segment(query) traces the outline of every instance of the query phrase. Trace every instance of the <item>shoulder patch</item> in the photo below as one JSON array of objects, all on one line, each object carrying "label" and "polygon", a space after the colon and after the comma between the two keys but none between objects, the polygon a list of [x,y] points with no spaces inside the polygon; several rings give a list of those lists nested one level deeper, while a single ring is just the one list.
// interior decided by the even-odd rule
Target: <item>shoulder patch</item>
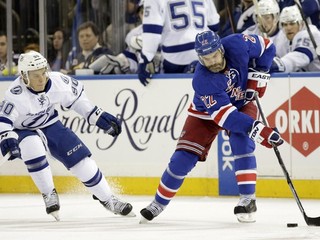
[{"label": "shoulder patch", "polygon": [[17,86],[11,89],[10,90],[11,93],[15,95],[18,95],[22,93],[22,87],[21,86]]},{"label": "shoulder patch", "polygon": [[70,81],[68,77],[64,75],[61,75],[61,78],[63,81],[64,82],[67,84],[69,84],[69,80]]}]

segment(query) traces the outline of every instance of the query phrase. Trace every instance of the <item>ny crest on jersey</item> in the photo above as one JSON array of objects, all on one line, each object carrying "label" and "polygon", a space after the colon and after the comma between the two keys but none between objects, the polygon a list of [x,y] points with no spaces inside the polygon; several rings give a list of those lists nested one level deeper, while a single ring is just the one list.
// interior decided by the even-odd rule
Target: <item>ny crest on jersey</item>
[{"label": "ny crest on jersey", "polygon": [[18,95],[22,93],[22,87],[21,86],[17,86],[11,89],[10,90],[11,93],[15,95]]}]

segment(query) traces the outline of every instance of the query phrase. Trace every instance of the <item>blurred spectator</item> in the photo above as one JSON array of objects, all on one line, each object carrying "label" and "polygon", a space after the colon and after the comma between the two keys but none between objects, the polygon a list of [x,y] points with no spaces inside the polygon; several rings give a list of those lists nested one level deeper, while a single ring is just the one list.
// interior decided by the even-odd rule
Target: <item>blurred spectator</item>
[{"label": "blurred spectator", "polygon": [[[124,51],[116,56],[108,55],[100,59],[98,59],[96,63],[101,63],[98,65],[94,65],[104,69],[102,74],[106,74],[110,73],[105,71],[107,70],[113,72],[117,74],[136,73],[138,68],[138,63],[141,57],[142,41],[142,22],[144,9],[143,6],[143,1],[140,1],[139,6],[136,13],[138,21],[140,24],[129,32],[126,36],[125,40],[127,47]],[[155,68],[155,72],[160,72],[161,53],[159,52],[155,57],[152,63]],[[102,72],[98,68],[94,70]]]},{"label": "blurred spectator", "polygon": [[[320,56],[318,56],[310,38],[310,36],[306,28],[298,7],[295,4],[294,6],[286,7],[281,11],[280,18],[280,23],[285,34],[287,39],[281,43],[280,47],[278,47],[276,54],[279,57],[275,57],[272,65],[271,72],[289,72],[306,71],[310,72],[315,71],[320,71],[320,62],[319,60]],[[316,43],[320,44],[320,32],[315,26],[310,24],[309,26]]]},{"label": "blurred spectator", "polygon": [[[9,75],[8,65],[7,52],[7,37],[5,32],[0,31],[0,75]],[[17,70],[15,62],[12,61],[12,64],[11,75],[13,75],[17,73]]]},{"label": "blurred spectator", "polygon": [[98,28],[93,22],[89,21],[81,24],[77,30],[77,33],[80,47],[80,51],[75,58],[72,58],[72,52],[69,53],[68,59],[66,63],[66,68],[69,72],[73,72],[77,69],[88,68],[89,65],[100,56],[106,54],[113,54],[113,52],[108,48],[100,45],[99,41],[100,39],[100,33]]},{"label": "blurred spectator", "polygon": [[251,0],[241,0],[241,3],[234,9],[232,13],[227,20],[226,19],[225,25],[220,27],[219,36],[224,37],[231,34],[235,32],[241,33],[249,27],[254,25],[255,23],[253,19],[254,8],[253,1]]},{"label": "blurred spectator", "polygon": [[40,52],[40,47],[38,43],[30,43],[23,48],[23,52],[26,53],[30,51],[33,51]]},{"label": "blurred spectator", "polygon": [[50,49],[48,56],[48,60],[50,67],[52,71],[61,71],[59,70],[65,68],[65,65],[68,53],[67,51],[68,45],[68,39],[65,31],[61,28],[58,28],[54,31],[53,36],[52,45],[52,49]]}]

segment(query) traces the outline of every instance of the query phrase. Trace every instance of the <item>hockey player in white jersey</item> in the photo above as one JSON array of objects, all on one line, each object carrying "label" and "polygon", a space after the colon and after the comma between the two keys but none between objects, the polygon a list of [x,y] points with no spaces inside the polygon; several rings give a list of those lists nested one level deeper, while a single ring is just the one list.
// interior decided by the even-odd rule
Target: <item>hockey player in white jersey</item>
[{"label": "hockey player in white jersey", "polygon": [[91,157],[91,152],[72,130],[65,127],[59,119],[55,105],[59,104],[64,107],[75,111],[84,117],[90,125],[96,125],[110,135],[116,138],[121,132],[121,124],[120,120],[96,106],[86,97],[82,83],[71,77],[58,72],[47,72],[47,61],[39,52],[31,51],[20,55],[18,63],[18,71],[20,76],[13,81],[6,92],[0,108],[0,147],[3,155],[10,154],[9,160],[22,159],[32,179],[42,195],[45,203],[47,214],[53,215],[58,222],[60,205],[58,195],[54,185],[52,174],[47,157],[47,152],[58,160],[87,187],[92,194],[94,199],[99,200],[104,207],[115,214],[127,216],[136,216],[132,211],[132,205],[118,199],[112,192],[103,174]]},{"label": "hockey player in white jersey", "polygon": [[[275,57],[270,72],[286,72],[309,71],[307,72],[316,71],[320,71],[320,62],[316,50],[313,45],[310,37],[298,8],[295,4],[294,6],[286,7],[281,11],[280,17],[280,21],[281,27],[283,31],[286,36],[286,38],[283,42],[279,43],[276,52],[277,57]],[[310,29],[315,41],[319,47],[320,39],[320,31],[313,25],[309,24]]]},{"label": "hockey player in white jersey", "polygon": [[161,53],[163,60],[163,69],[164,73],[181,73],[185,72],[190,64],[199,59],[194,51],[194,39],[197,33],[207,30],[217,31],[219,26],[219,15],[212,0],[194,1],[181,0],[179,1],[157,0],[144,0],[143,35],[142,33],[143,44],[141,58],[138,68],[138,76],[141,83],[145,86],[148,84],[152,76],[151,72],[147,71],[147,66],[153,59],[160,45],[161,45]]},{"label": "hockey player in white jersey", "polygon": [[260,0],[255,8],[254,17],[256,24],[243,31],[243,34],[256,34],[272,40],[273,44],[277,47],[278,42],[282,42],[286,38],[283,32],[281,30],[280,32],[279,21],[280,9],[276,0]]}]

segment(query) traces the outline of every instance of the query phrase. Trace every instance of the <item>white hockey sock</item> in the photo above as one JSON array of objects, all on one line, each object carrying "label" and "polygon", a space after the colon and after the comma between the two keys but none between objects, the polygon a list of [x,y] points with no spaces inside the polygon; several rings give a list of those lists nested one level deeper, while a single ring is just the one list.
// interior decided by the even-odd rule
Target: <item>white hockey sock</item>
[{"label": "white hockey sock", "polygon": [[92,179],[94,183],[94,178],[99,171],[100,173],[98,175],[102,176],[101,180],[95,184],[91,186],[86,186],[89,191],[94,195],[101,201],[105,201],[109,199],[111,197],[112,193],[110,187],[105,178],[105,177],[100,171],[97,166],[94,160],[88,157],[86,157],[86,158],[82,160],[77,164],[71,168],[70,169],[71,172],[77,177],[86,185],[89,185],[84,183],[86,183]]},{"label": "white hockey sock", "polygon": [[35,172],[29,172],[30,175],[33,180],[33,181],[41,193],[47,194],[52,192],[51,191],[54,189],[54,184],[51,170],[50,166],[47,166],[47,167],[39,171]]}]

